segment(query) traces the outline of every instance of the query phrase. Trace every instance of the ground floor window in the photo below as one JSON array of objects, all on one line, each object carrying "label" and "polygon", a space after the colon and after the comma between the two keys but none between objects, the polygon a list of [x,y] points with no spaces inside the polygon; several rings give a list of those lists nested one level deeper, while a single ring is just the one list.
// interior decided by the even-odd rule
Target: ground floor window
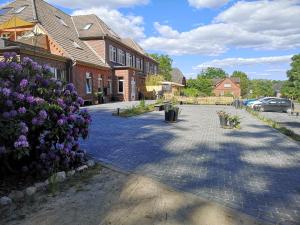
[{"label": "ground floor window", "polygon": [[62,81],[67,81],[66,74],[66,70],[63,69],[59,69],[54,67],[50,67],[50,70],[53,74],[55,78],[56,79]]},{"label": "ground floor window", "polygon": [[98,80],[98,92],[103,92],[103,80],[101,75],[99,75]]},{"label": "ground floor window", "polygon": [[92,93],[92,78],[90,73],[86,73],[86,93],[88,94]]},{"label": "ground floor window", "polygon": [[110,95],[112,95],[112,80],[108,80],[108,90],[109,88],[108,93]]},{"label": "ground floor window", "polygon": [[119,94],[123,94],[124,90],[124,82],[123,77],[119,77],[118,80],[118,92]]}]

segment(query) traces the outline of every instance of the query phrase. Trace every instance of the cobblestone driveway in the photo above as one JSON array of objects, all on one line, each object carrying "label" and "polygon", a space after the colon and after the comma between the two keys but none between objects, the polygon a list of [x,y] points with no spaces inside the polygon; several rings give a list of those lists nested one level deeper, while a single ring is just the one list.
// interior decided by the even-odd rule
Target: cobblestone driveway
[{"label": "cobblestone driveway", "polygon": [[[300,145],[290,140],[276,131],[264,125],[246,112],[241,110],[236,110],[231,107],[213,106],[182,106],[180,117],[181,121],[175,124],[168,124],[163,121],[163,112],[155,112],[132,118],[125,119],[111,116],[112,109],[116,108],[116,105],[97,106],[89,108],[92,114],[93,122],[89,139],[82,144],[96,158],[125,170],[141,173],[154,178],[177,189],[199,195],[254,216],[278,224],[300,224]],[[242,117],[242,130],[225,130],[220,128],[216,111],[224,108],[228,112],[236,113]]]}]

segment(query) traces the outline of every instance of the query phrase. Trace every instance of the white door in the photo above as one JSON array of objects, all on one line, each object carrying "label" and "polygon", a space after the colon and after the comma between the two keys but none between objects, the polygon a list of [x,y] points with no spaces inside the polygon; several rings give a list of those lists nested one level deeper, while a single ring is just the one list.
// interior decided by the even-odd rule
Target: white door
[{"label": "white door", "polygon": [[133,77],[132,76],[131,83],[131,99],[132,101],[136,100],[136,83]]}]

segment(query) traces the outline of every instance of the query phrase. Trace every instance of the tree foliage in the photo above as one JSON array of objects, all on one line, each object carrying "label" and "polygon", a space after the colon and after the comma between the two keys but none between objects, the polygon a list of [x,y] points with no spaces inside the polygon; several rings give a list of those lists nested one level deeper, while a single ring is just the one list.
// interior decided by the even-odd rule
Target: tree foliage
[{"label": "tree foliage", "polygon": [[163,76],[166,81],[171,81],[172,77],[171,74],[172,68],[172,64],[173,60],[171,59],[169,55],[150,54],[150,56],[156,60],[159,64],[159,73]]},{"label": "tree foliage", "polygon": [[211,67],[209,67],[205,69],[198,75],[198,77],[202,77],[208,79],[216,79],[220,78],[220,79],[228,77],[227,76],[227,75],[225,71],[223,69],[219,68]]},{"label": "tree foliage", "polygon": [[287,73],[288,81],[286,81],[281,90],[282,94],[287,97],[300,100],[300,54],[296,55],[295,54],[292,58],[291,69],[287,71]]},{"label": "tree foliage", "polygon": [[148,86],[153,86],[160,85],[162,81],[163,82],[164,81],[164,77],[161,75],[148,75],[146,78],[145,84]]},{"label": "tree foliage", "polygon": [[195,79],[189,79],[187,82],[187,87],[195,89],[199,91],[199,95],[203,94],[209,96],[212,94],[213,84],[212,80],[201,76],[199,76]]},{"label": "tree foliage", "polygon": [[249,91],[249,88],[250,82],[248,77],[247,74],[241,71],[235,71],[233,72],[231,77],[241,78],[240,79],[240,83],[241,93],[242,97],[246,97]]},{"label": "tree foliage", "polygon": [[257,79],[255,80],[251,80],[250,84],[250,88],[252,91],[251,95],[250,93],[250,98],[257,98],[263,96],[273,96],[275,95],[275,91],[274,90],[272,81],[270,80]]}]

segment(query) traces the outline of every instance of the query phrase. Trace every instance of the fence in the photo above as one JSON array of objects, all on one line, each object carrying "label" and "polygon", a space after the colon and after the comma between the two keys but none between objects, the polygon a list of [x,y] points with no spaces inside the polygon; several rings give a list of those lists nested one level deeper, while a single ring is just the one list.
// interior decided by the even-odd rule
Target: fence
[{"label": "fence", "polygon": [[164,97],[167,100],[175,100],[181,102],[185,104],[192,104],[209,105],[230,105],[233,103],[234,99],[233,97],[190,97],[180,96],[176,96],[165,94]]}]

